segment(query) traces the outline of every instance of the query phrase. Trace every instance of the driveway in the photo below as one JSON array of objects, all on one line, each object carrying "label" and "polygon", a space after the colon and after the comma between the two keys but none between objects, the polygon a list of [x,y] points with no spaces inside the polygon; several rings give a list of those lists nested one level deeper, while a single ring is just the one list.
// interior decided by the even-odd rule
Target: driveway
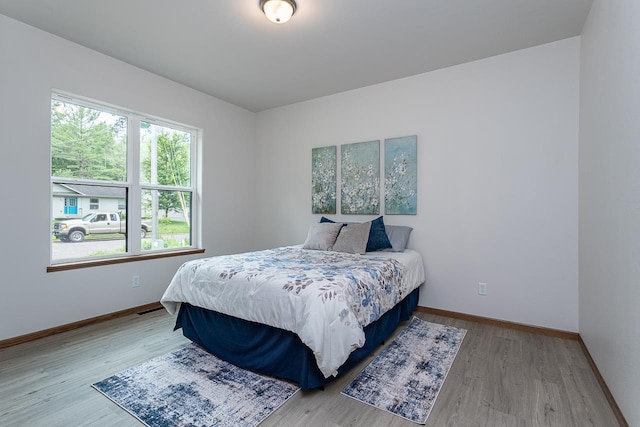
[{"label": "driveway", "polygon": [[125,243],[125,238],[115,238],[113,239],[88,240],[78,243],[65,243],[58,240],[52,242],[52,259],[55,260],[78,258],[115,253],[119,249],[124,253]]}]

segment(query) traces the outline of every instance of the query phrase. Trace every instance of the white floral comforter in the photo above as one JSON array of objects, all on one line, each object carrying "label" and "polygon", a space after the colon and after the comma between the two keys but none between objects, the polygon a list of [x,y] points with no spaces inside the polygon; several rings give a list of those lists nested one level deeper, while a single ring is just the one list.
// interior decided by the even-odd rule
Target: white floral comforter
[{"label": "white floral comforter", "polygon": [[194,260],[184,263],[176,273],[160,301],[171,314],[176,313],[180,302],[184,302],[243,319],[269,325],[293,332],[313,351],[318,366],[325,377],[337,374],[337,370],[347,359],[350,353],[364,344],[365,338],[363,328],[377,319],[424,282],[425,276],[422,258],[417,252],[409,249],[402,253],[380,252],[357,255],[335,252],[304,250],[298,245],[255,252]]}]

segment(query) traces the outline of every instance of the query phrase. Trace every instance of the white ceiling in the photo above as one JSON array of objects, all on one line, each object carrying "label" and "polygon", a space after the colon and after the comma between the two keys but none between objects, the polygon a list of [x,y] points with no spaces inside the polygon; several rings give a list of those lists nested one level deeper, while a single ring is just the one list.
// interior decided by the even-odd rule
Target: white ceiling
[{"label": "white ceiling", "polygon": [[297,0],[298,9],[289,24],[277,25],[269,22],[259,10],[259,0],[0,0],[0,13],[255,112],[430,71],[441,68],[579,35],[593,0]]}]

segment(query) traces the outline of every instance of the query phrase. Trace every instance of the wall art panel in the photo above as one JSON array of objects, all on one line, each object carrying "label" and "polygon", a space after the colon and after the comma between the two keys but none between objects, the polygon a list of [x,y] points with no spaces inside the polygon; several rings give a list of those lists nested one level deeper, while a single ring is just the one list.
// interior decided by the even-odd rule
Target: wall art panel
[{"label": "wall art panel", "polygon": [[417,215],[417,135],[386,139],[384,143],[385,183],[385,214],[412,215]]},{"label": "wall art panel", "polygon": [[341,145],[341,214],[379,214],[380,210],[380,140]]},{"label": "wall art panel", "polygon": [[337,172],[337,147],[335,146],[312,148],[312,214],[336,214]]}]

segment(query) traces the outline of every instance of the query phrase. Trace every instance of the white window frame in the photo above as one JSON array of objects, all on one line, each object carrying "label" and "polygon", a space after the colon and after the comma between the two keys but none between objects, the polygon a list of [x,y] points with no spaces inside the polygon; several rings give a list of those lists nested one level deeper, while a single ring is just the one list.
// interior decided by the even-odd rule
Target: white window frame
[{"label": "white window frame", "polygon": [[[200,133],[200,129],[164,119],[154,117],[89,99],[59,91],[52,91],[50,100],[73,104],[126,117],[127,121],[127,157],[126,168],[127,180],[123,182],[101,181],[50,176],[50,204],[53,199],[53,183],[70,183],[119,187],[127,190],[127,250],[124,254],[108,255],[97,257],[83,257],[75,259],[53,260],[53,251],[50,251],[50,265],[64,263],[85,262],[103,259],[136,257],[161,253],[182,252],[199,247],[198,228],[200,214],[198,205],[199,195],[197,165],[197,157]],[[146,122],[152,124],[190,133],[190,185],[186,187],[177,187],[142,183],[140,179],[140,122]],[[131,237],[139,235],[136,231],[140,230],[142,223],[141,213],[142,209],[142,190],[162,190],[191,192],[190,216],[190,245],[185,247],[142,250],[140,239]],[[49,211],[53,216],[53,210],[51,205]],[[51,151],[49,158],[51,172]],[[51,140],[48,145],[51,150]],[[50,222],[55,219],[50,216]]]}]

